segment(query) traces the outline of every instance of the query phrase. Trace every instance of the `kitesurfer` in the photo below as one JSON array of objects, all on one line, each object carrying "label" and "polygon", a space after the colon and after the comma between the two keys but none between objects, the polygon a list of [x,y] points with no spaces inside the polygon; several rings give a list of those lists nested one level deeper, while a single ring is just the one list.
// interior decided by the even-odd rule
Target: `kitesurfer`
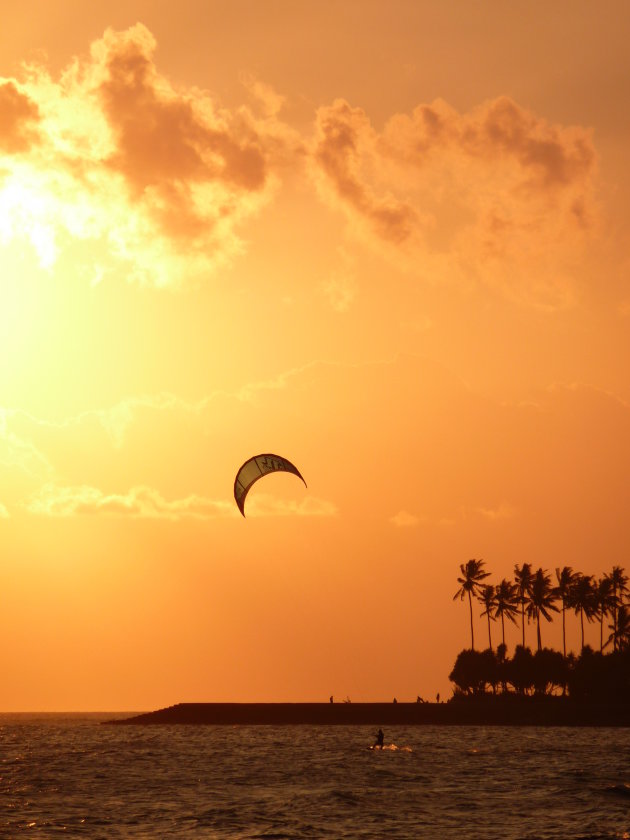
[{"label": "kitesurfer", "polygon": [[383,749],[384,743],[384,735],[383,730],[379,728],[374,746],[378,748]]}]

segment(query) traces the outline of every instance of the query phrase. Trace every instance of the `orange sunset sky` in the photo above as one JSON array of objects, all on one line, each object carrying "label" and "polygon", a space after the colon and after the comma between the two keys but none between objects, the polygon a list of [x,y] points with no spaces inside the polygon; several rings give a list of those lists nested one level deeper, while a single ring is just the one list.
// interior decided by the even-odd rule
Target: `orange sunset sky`
[{"label": "orange sunset sky", "polygon": [[[448,677],[458,651],[470,644],[467,605],[453,599],[460,562],[483,557],[495,583],[523,562],[599,575],[619,564],[630,570],[630,57],[630,6],[625,2],[423,2],[222,0],[47,2],[3,0],[0,63],[0,710],[136,710],[189,701],[391,700],[451,695]],[[277,452],[297,464],[309,487],[291,475],[272,475],[252,488],[243,520],[231,495],[237,466],[257,452]],[[561,646],[561,622],[542,625],[543,644]],[[567,617],[569,648],[578,649],[578,619]],[[479,605],[475,617],[478,643],[488,640]],[[599,642],[598,625],[588,626],[587,641]],[[510,654],[520,632],[509,626]]]}]

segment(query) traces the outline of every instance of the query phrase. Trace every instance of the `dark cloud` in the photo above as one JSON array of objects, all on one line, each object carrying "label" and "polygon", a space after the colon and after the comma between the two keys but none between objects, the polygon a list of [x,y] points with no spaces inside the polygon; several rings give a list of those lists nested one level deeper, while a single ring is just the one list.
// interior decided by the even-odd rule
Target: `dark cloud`
[{"label": "dark cloud", "polygon": [[519,106],[508,97],[501,97],[489,103],[480,111],[478,120],[467,126],[463,144],[464,149],[468,148],[473,152],[492,158],[500,154],[513,155],[523,168],[531,170],[545,186],[565,185],[589,175],[595,167],[595,152],[587,132],[583,130],[573,131],[552,126]]},{"label": "dark cloud", "polygon": [[265,158],[261,142],[252,128],[235,118],[217,120],[214,126],[202,117],[191,98],[179,96],[164,88],[156,74],[151,54],[144,43],[128,39],[113,42],[106,63],[107,77],[100,89],[105,112],[117,138],[117,149],[108,162],[121,173],[134,190],[141,191],[148,187],[159,187],[177,181],[184,184],[220,181],[237,190],[259,190],[264,186],[267,174]]},{"label": "dark cloud", "polygon": [[[90,46],[89,55],[75,58],[55,80],[43,65],[25,67],[26,81],[0,80],[0,155],[21,153],[20,161],[28,168],[29,189],[50,199],[45,202],[30,202],[19,211],[33,219],[28,231],[46,231],[47,239],[39,232],[33,241],[41,261],[54,262],[57,254],[81,240],[110,241],[108,257],[101,256],[92,276],[98,278],[124,263],[130,281],[164,286],[196,281],[228,262],[243,249],[237,229],[266,205],[277,187],[276,171],[283,156],[294,158],[294,151],[286,152],[288,132],[275,117],[271,103],[263,117],[244,106],[235,108],[219,107],[208,93],[193,85],[175,87],[155,66],[156,41],[147,28],[139,23],[122,32],[109,29]],[[3,177],[23,177],[8,166],[3,166]],[[273,94],[263,86],[260,96],[272,103]]]},{"label": "dark cloud", "polygon": [[417,106],[410,114],[394,114],[379,133],[364,112],[340,99],[317,111],[317,137],[313,155],[322,196],[356,222],[361,235],[378,248],[383,243],[405,248],[389,251],[395,259],[411,259],[410,268],[420,270],[423,276],[456,277],[490,286],[521,302],[555,308],[574,303],[572,272],[578,249],[597,218],[594,192],[597,158],[590,131],[584,127],[554,125],[503,95],[462,115],[442,100]]},{"label": "dark cloud", "polygon": [[381,238],[396,243],[404,242],[411,234],[415,221],[415,213],[409,206],[391,197],[377,198],[361,179],[359,173],[362,151],[360,147],[362,135],[371,131],[363,110],[351,108],[344,100],[338,100],[330,107],[318,110],[317,123],[319,137],[315,152],[315,159],[327,177],[332,183],[337,195],[368,221]]},{"label": "dark cloud", "polygon": [[576,182],[582,182],[593,174],[596,163],[596,155],[589,132],[585,128],[555,126],[522,107],[506,96],[501,96],[480,106],[467,114],[459,114],[445,102],[437,100],[430,105],[420,105],[409,115],[399,114],[390,119],[378,140],[379,148],[384,155],[422,167],[428,164],[428,156],[449,152],[492,164],[501,159],[511,160],[522,168],[524,176],[535,182],[538,187],[565,187]]},{"label": "dark cloud", "polygon": [[39,119],[39,110],[36,104],[27,96],[19,91],[15,84],[10,81],[0,85],[0,150],[10,153],[27,151],[37,140],[37,136],[33,126]]}]

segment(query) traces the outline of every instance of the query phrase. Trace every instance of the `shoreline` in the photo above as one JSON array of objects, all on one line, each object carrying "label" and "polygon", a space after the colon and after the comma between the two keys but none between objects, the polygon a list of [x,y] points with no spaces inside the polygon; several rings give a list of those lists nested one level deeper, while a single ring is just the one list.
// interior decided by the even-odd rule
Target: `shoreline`
[{"label": "shoreline", "polygon": [[107,721],[106,725],[276,725],[332,725],[413,726],[417,725],[464,726],[573,726],[630,727],[630,708],[624,705],[578,703],[562,697],[489,697],[485,698],[469,698],[441,703],[282,703],[183,703],[122,719]]}]

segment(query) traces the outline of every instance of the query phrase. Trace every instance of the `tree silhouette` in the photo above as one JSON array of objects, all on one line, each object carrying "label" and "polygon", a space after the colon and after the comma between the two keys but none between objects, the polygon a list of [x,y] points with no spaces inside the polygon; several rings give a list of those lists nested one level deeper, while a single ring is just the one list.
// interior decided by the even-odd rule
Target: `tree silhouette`
[{"label": "tree silhouette", "polygon": [[600,652],[603,652],[603,630],[604,616],[613,614],[614,600],[612,581],[609,576],[605,575],[597,581],[593,587],[593,596],[596,613],[600,624]]},{"label": "tree silhouette", "polygon": [[482,559],[471,559],[465,564],[460,564],[461,577],[456,578],[460,586],[452,600],[458,599],[463,600],[467,593],[469,602],[471,637],[471,648],[474,652],[474,633],[472,607],[472,595],[476,596],[482,585],[482,581],[489,576],[489,572],[482,570],[486,562]]},{"label": "tree silhouette", "polygon": [[507,647],[503,641],[497,647],[496,655],[497,673],[497,682],[501,682],[503,692],[507,691],[506,663],[507,651]]},{"label": "tree silhouette", "polygon": [[542,694],[553,693],[553,687],[564,688],[566,683],[568,671],[565,657],[560,652],[547,648],[543,648],[538,650],[534,656],[533,661],[533,675],[534,687],[537,694]]},{"label": "tree silhouette", "polygon": [[519,694],[525,694],[533,687],[534,681],[534,670],[533,655],[529,648],[518,645],[511,660],[506,665],[505,671],[507,675],[507,679]]},{"label": "tree silhouette", "polygon": [[618,566],[614,566],[609,575],[612,586],[614,600],[613,607],[613,622],[614,650],[617,650],[616,643],[617,645],[617,616],[618,610],[622,603],[621,600],[624,594],[628,592],[628,577],[624,574],[624,569]]},{"label": "tree silhouette", "polygon": [[606,647],[612,642],[614,646],[614,651],[621,651],[630,650],[630,608],[622,603],[617,609],[615,620],[613,624],[609,625],[609,629],[612,631],[604,647]]},{"label": "tree silhouette", "polygon": [[537,650],[542,651],[540,624],[540,616],[542,615],[548,622],[552,620],[550,611],[559,612],[558,608],[555,604],[556,596],[555,591],[551,584],[551,579],[549,574],[541,568],[539,568],[532,579],[530,587],[527,608],[528,615],[536,620],[537,630]]},{"label": "tree silhouette", "polygon": [[527,602],[532,579],[531,566],[529,563],[524,563],[520,569],[516,565],[514,569],[515,581],[518,594],[518,601],[521,605],[522,644],[525,649],[525,606]]},{"label": "tree silhouette", "polygon": [[[468,599],[471,631],[471,648],[459,654],[450,678],[455,683],[454,696],[487,695],[490,688],[494,694],[500,684],[504,694],[539,695],[553,694],[559,689],[578,701],[603,703],[608,702],[623,706],[630,704],[630,604],[628,578],[622,568],[615,566],[611,572],[599,578],[574,572],[570,566],[555,569],[557,585],[552,586],[550,574],[541,567],[534,574],[529,563],[515,568],[516,583],[504,578],[496,587],[485,582],[488,574],[483,560],[470,560],[460,566],[459,588],[453,599]],[[525,639],[525,617],[536,622],[537,636],[537,651],[535,655],[525,645],[517,644],[512,660],[507,657],[505,638],[505,616],[516,625],[520,610],[522,638]],[[553,612],[560,612],[559,602],[562,610],[562,653],[542,646],[541,617],[551,622]],[[480,652],[474,650],[473,597],[481,603],[488,625],[488,649]],[[566,612],[569,608],[580,616],[581,654],[566,653]],[[600,624],[600,649],[596,652],[585,642],[584,619],[591,623],[596,617]],[[501,616],[502,642],[493,650],[491,624]],[[607,616],[613,619],[607,626],[610,634],[604,642],[604,620]],[[612,652],[604,655],[604,649],[613,646]]]},{"label": "tree silhouette", "polygon": [[493,651],[491,636],[491,626],[490,622],[495,620],[493,613],[495,606],[495,591],[494,586],[487,584],[482,586],[477,596],[479,601],[486,607],[480,616],[487,616],[488,630],[489,650]]},{"label": "tree silhouette", "polygon": [[496,686],[497,670],[494,654],[489,650],[480,652],[472,650],[462,650],[458,655],[453,669],[449,676],[450,680],[454,682],[461,693],[468,694],[484,694],[486,685]]},{"label": "tree silhouette", "polygon": [[586,617],[588,622],[592,622],[596,609],[593,591],[593,576],[577,573],[576,577],[570,592],[569,606],[574,610],[575,614],[580,616],[581,634],[581,650],[583,651],[585,646],[584,637],[584,617]]},{"label": "tree silhouette", "polygon": [[558,584],[556,588],[557,597],[561,598],[562,620],[563,651],[563,655],[566,659],[566,639],[565,616],[566,609],[569,604],[571,590],[576,578],[576,574],[571,567],[565,566],[562,569],[556,568],[555,572]]},{"label": "tree silhouette", "polygon": [[495,588],[494,598],[495,612],[495,618],[500,616],[502,629],[502,643],[505,648],[505,637],[504,618],[506,617],[515,624],[517,623],[515,617],[518,613],[517,605],[518,601],[517,589],[516,585],[504,578]]}]

